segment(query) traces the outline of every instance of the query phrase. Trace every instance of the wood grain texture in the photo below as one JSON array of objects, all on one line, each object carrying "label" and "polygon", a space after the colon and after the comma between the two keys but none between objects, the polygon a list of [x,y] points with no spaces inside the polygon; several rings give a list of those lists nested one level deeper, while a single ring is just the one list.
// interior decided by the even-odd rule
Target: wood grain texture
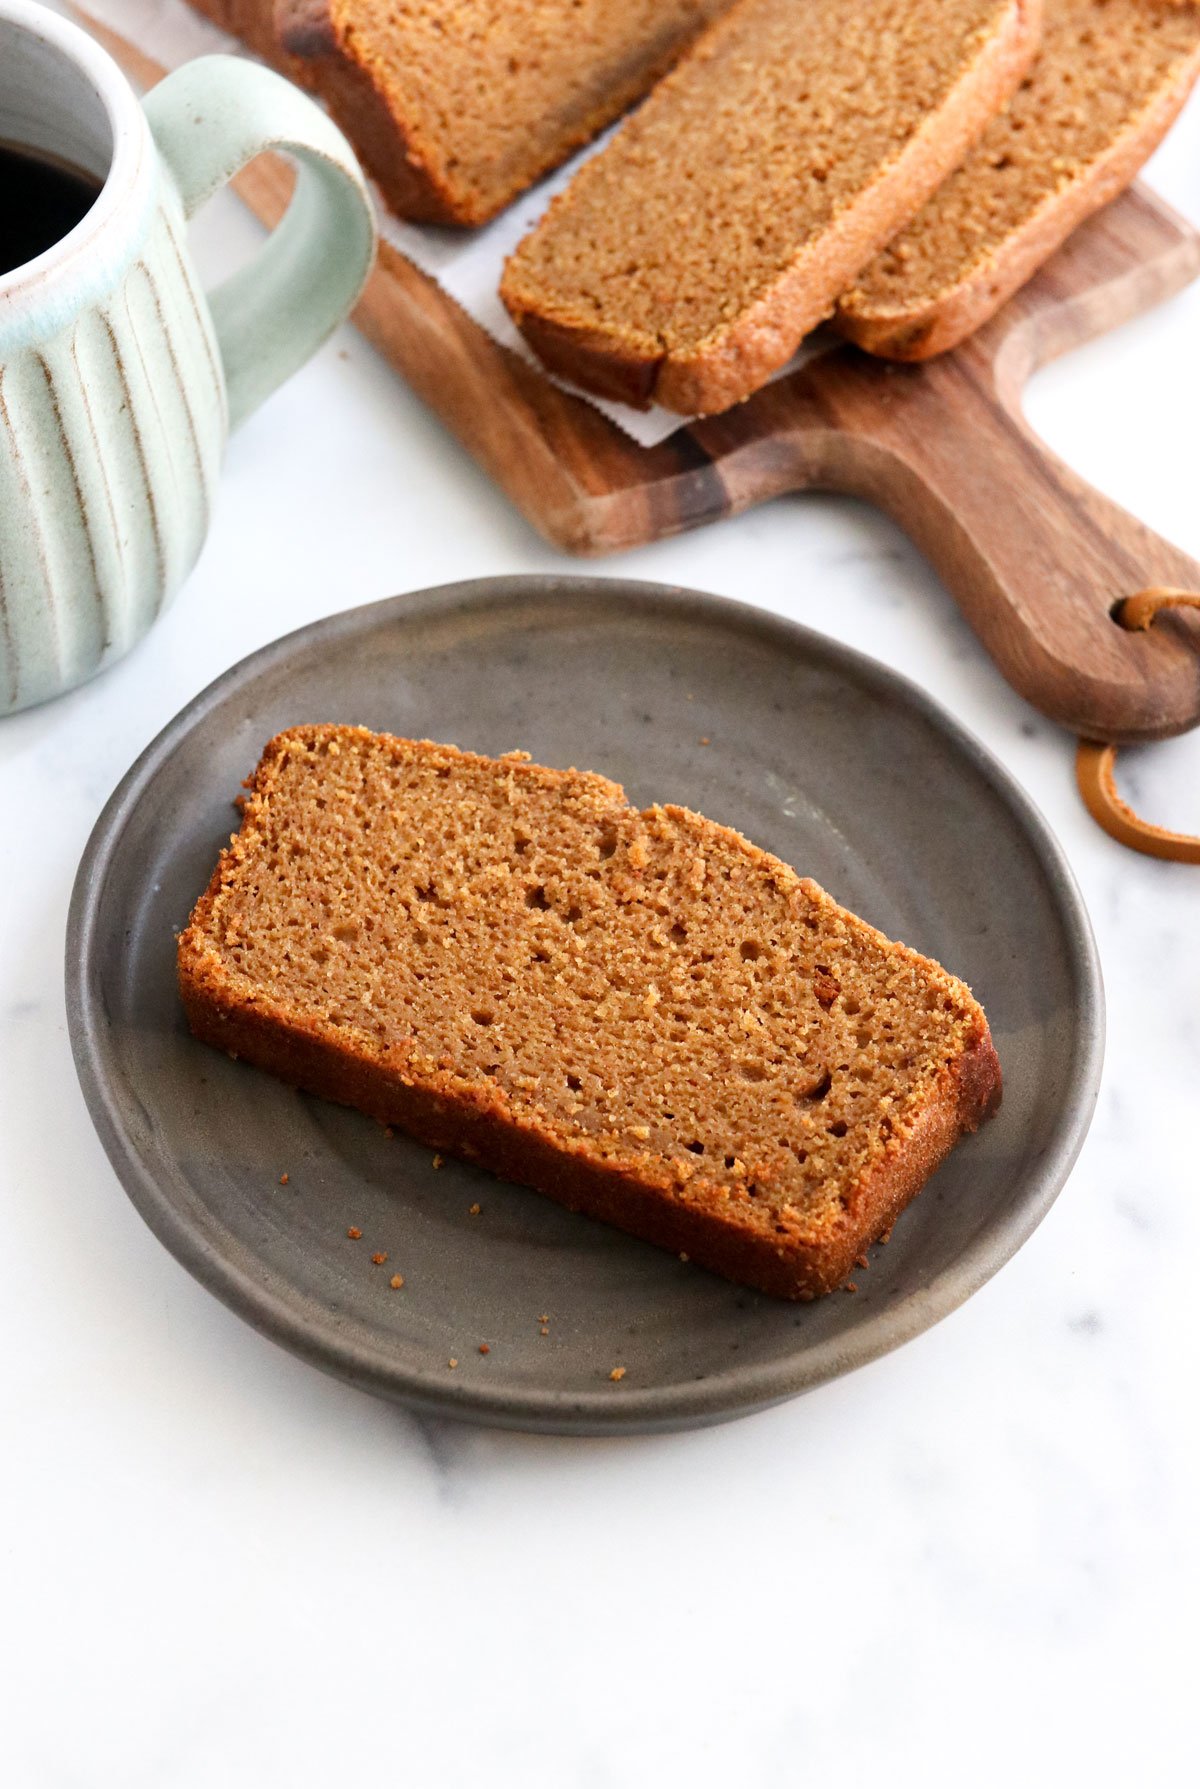
[{"label": "wood grain texture", "polygon": [[[883,363],[840,343],[724,415],[685,426],[656,448],[642,448],[586,401],[563,390],[493,340],[432,281],[386,244],[354,321],[543,535],[572,554],[599,555],[681,532],[783,494],[812,488],[853,493],[883,508],[927,555],[1010,684],[1046,716],[1089,738],[1129,742],[1171,736],[1200,722],[1200,622],[1195,616],[1167,616],[1151,634],[1128,634],[1111,620],[1114,604],[1149,585],[1200,589],[1200,565],[1084,483],[1036,437],[1022,416],[1022,390],[1037,367],[1176,293],[1200,272],[1200,235],[1147,190],[1134,188],[1078,230],[1050,263],[977,335],[944,358],[915,366]],[[273,224],[287,204],[292,176],[278,159],[263,157],[238,177],[237,190],[260,218]],[[134,78],[148,86],[162,71],[112,33],[93,27]]]}]

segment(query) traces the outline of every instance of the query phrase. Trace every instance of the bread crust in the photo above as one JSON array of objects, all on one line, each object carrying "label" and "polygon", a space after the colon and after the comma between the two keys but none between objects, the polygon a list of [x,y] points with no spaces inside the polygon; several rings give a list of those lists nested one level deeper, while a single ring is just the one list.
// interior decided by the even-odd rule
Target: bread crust
[{"label": "bread crust", "polygon": [[378,186],[390,210],[412,221],[462,227],[484,222],[487,212],[451,192],[423,155],[411,133],[393,111],[369,68],[355,57],[347,55],[328,0],[273,0],[276,46],[307,86],[320,93]]},{"label": "bread crust", "polygon": [[[907,1113],[857,1182],[847,1188],[832,1222],[826,1205],[815,1219],[796,1207],[776,1208],[748,1197],[735,1199],[699,1172],[682,1185],[668,1163],[646,1155],[601,1154],[586,1133],[565,1133],[513,1108],[503,1086],[415,1060],[411,1040],[366,1051],[326,1018],[296,1010],[260,991],[237,995],[212,940],[216,902],[241,860],[239,842],[223,854],[178,943],[178,979],[189,1026],[197,1038],[313,1094],[360,1110],[436,1149],[479,1162],[504,1178],[534,1187],[570,1209],[601,1219],[732,1279],[781,1298],[809,1300],[842,1284],[860,1254],[888,1228],[963,1135],[974,1130],[998,1107],[1001,1093],[1000,1065],[981,1009],[958,1054],[946,1062],[921,1105]],[[268,746],[252,784],[251,802],[268,792],[290,736],[285,733]],[[594,780],[615,799],[624,801],[620,788]],[[762,855],[744,840],[745,852]]]},{"label": "bread crust", "polygon": [[565,325],[532,309],[526,310],[512,292],[506,291],[502,281],[501,296],[518,329],[545,367],[558,377],[576,384],[595,395],[645,411],[657,400],[656,386],[666,356],[614,345],[611,336],[605,331]]},{"label": "bread crust", "polygon": [[[788,361],[805,335],[832,314],[839,293],[934,192],[1014,92],[1033,61],[1041,31],[1042,0],[1012,0],[1003,26],[984,46],[935,119],[929,117],[879,177],[818,240],[805,246],[769,289],[735,319],[686,352],[674,353],[658,344],[551,315],[520,290],[519,249],[506,266],[500,296],[530,345],[556,373],[599,395],[647,407],[653,401],[682,414],[717,414],[751,395]],[[704,53],[707,37],[691,53]],[[569,202],[569,188],[557,203]]]},{"label": "bread crust", "polygon": [[907,362],[921,362],[953,349],[991,319],[1008,299],[1026,283],[1084,221],[1125,191],[1173,124],[1200,74],[1200,46],[1181,67],[1175,80],[1162,88],[1139,118],[1115,138],[1105,153],[1093,161],[1085,175],[1048,197],[1002,245],[951,287],[927,301],[904,310],[857,309],[852,295],[840,301],[832,321],[840,334],[872,355]]},{"label": "bread crust", "polygon": [[449,226],[466,226],[486,221],[487,211],[464,202],[440,181],[367,69],[356,58],[346,55],[328,0],[189,0],[189,4],[288,76],[324,99],[394,213],[414,221]]}]

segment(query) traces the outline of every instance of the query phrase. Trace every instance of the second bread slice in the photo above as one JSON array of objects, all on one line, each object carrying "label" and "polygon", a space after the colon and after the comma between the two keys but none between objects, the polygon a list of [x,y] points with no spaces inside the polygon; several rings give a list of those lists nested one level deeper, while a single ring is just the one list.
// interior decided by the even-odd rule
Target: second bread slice
[{"label": "second bread slice", "polygon": [[843,333],[870,352],[902,360],[923,360],[953,347],[992,316],[1086,218],[1126,187],[1164,135],[1200,74],[1200,7],[1177,0],[1047,0],[1044,40],[1037,63],[1007,112],[992,122],[983,139],[904,231],[871,263],[839,305],[836,322]]},{"label": "second bread slice", "polygon": [[656,401],[684,413],[718,412],[751,393],[781,366],[888,238],[919,209],[1014,91],[1036,52],[1042,0],[743,0],[701,40],[606,148],[587,163],[509,260],[501,287],[503,302],[547,365],[595,392],[641,405]]}]

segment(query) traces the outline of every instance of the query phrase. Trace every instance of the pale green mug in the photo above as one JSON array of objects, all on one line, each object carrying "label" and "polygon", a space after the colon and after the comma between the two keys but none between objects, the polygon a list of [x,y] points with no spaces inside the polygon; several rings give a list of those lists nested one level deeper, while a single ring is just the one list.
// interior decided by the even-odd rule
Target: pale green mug
[{"label": "pale green mug", "polygon": [[[194,563],[205,537],[227,433],[312,355],[353,306],[369,271],[375,243],[373,218],[360,173],[344,137],[306,96],[267,69],[232,57],[205,57],[168,76],[141,104],[113,60],[79,28],[28,0],[0,0],[0,141],[59,158],[104,180],[96,201],[78,224],[37,258],[0,276],[0,715],[69,690],[124,653],[146,632]],[[289,152],[299,165],[296,191],[285,217],[251,264],[207,296],[201,291],[184,236],[187,217],[255,155],[271,147]]]}]

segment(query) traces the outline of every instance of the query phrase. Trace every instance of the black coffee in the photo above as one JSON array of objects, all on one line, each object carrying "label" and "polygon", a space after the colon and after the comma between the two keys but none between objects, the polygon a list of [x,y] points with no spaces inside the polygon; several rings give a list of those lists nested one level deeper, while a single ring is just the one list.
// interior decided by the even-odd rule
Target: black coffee
[{"label": "black coffee", "polygon": [[54,245],[87,214],[101,190],[102,181],[66,161],[27,148],[0,141],[0,276],[24,264]]}]

